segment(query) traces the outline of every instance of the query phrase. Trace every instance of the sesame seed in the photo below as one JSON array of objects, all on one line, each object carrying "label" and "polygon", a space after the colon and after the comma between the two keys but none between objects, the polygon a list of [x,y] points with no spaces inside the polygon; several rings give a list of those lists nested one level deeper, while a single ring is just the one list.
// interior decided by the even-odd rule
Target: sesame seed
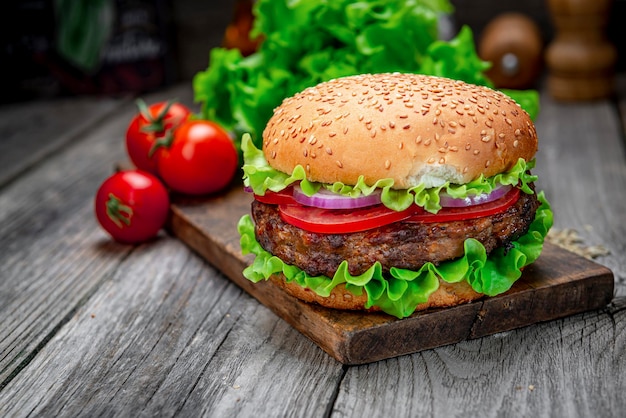
[{"label": "sesame seed", "polygon": [[507,118],[505,118],[505,122],[509,125],[512,126],[512,122],[511,119]]},{"label": "sesame seed", "polygon": [[432,157],[428,159],[427,162],[427,163],[432,164],[435,162],[435,158]]},{"label": "sesame seed", "polygon": [[337,160],[336,163],[336,164],[339,168],[343,168],[343,165],[341,161]]},{"label": "sesame seed", "polygon": [[490,128],[492,128],[493,125],[491,121],[487,120],[486,122],[485,120],[485,125]]},{"label": "sesame seed", "polygon": [[405,143],[401,142],[398,144],[398,148],[401,150],[404,148],[404,144]]},{"label": "sesame seed", "polygon": [[445,157],[441,157],[439,160],[439,164],[444,164],[445,162]]},{"label": "sesame seed", "polygon": [[521,136],[521,131],[518,127],[518,129],[516,129],[514,133],[516,137],[517,136]]},{"label": "sesame seed", "polygon": [[422,137],[418,135],[418,136],[415,141],[417,143],[415,144],[420,144],[422,141]]},{"label": "sesame seed", "polygon": [[516,149],[517,148],[519,144],[519,142],[516,138],[516,140],[514,140],[513,145]]},{"label": "sesame seed", "polygon": [[487,160],[485,164],[485,168],[488,168],[490,165],[490,160]]},{"label": "sesame seed", "polygon": [[477,155],[481,152],[477,149],[475,149],[473,152],[474,155]]},{"label": "sesame seed", "polygon": [[275,159],[277,154],[276,151],[272,151],[271,155],[272,159]]},{"label": "sesame seed", "polygon": [[385,164],[385,169],[389,169],[391,166],[391,162],[390,160],[386,160],[384,166]]},{"label": "sesame seed", "polygon": [[332,137],[336,136],[336,132],[330,132],[329,131],[328,136],[332,138]]},{"label": "sesame seed", "polygon": [[325,150],[328,155],[332,155],[332,149],[330,147],[326,147],[326,149]]},{"label": "sesame seed", "polygon": [[308,150],[305,148],[303,151],[303,153],[304,157],[308,157]]},{"label": "sesame seed", "polygon": [[404,124],[403,129],[408,130],[406,129],[410,129],[411,126],[408,124],[406,125],[405,126]]},{"label": "sesame seed", "polygon": [[481,138],[481,142],[482,141],[486,143],[490,141],[491,140],[491,136],[490,135],[486,135]]}]

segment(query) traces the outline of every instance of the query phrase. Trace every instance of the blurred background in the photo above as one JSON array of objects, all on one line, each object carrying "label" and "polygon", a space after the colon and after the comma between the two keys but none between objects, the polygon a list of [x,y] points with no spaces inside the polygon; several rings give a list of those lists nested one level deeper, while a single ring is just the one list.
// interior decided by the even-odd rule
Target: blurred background
[{"label": "blurred background", "polygon": [[[39,98],[86,94],[111,95],[147,92],[176,83],[190,81],[196,73],[207,68],[210,50],[225,43],[237,44],[243,49],[254,47],[240,37],[249,28],[251,0],[19,0],[5,3],[0,19],[0,57],[5,75],[0,78],[2,104]],[[546,0],[451,0],[456,12],[446,21],[446,30],[453,35],[461,25],[469,25],[473,30],[478,50],[486,27],[505,12],[519,12],[536,26],[543,49],[554,39],[555,31]],[[606,29],[607,38],[617,49],[616,71],[625,70],[626,40],[623,20],[626,16],[626,0],[614,0]]]}]

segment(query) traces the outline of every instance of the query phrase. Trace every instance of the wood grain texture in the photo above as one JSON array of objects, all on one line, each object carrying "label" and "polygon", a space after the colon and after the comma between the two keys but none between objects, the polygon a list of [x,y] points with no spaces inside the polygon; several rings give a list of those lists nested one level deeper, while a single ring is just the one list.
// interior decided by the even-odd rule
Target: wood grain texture
[{"label": "wood grain texture", "polygon": [[612,257],[602,257],[598,261],[612,270],[615,276],[616,296],[626,296],[626,263],[621,255],[626,253],[626,224],[623,217],[626,212],[626,144],[624,140],[624,132],[614,105],[609,101],[599,101],[570,104],[557,103],[547,95],[541,95],[541,111],[536,122],[540,145],[535,172],[539,177],[538,187],[544,190],[553,207],[555,228],[560,230],[569,228],[579,232],[585,245],[602,245],[608,249]]},{"label": "wood grain texture", "polygon": [[[68,135],[72,124],[59,119],[56,134],[73,138],[0,187],[0,351],[0,416],[300,416],[304,417],[421,416],[454,416],[623,417],[626,406],[626,309],[624,230],[626,162],[622,129],[615,103],[604,101],[592,104],[562,105],[542,96],[542,110],[537,126],[541,141],[536,172],[555,210],[557,228],[577,228],[587,244],[603,244],[612,251],[596,261],[614,271],[616,297],[608,307],[363,365],[345,366],[333,358],[176,239],[165,235],[145,245],[130,247],[110,243],[94,222],[91,206],[95,187],[124,155],[120,136],[134,107],[131,103],[93,118],[81,135]],[[145,99],[178,97],[192,102],[188,84]],[[45,138],[46,124],[38,125],[43,132],[24,128],[27,134]],[[75,110],[59,114],[62,119],[80,113],[80,100]],[[220,224],[211,226],[216,233],[235,226]],[[238,251],[238,241],[228,243],[228,251]],[[0,127],[5,121],[6,109],[0,109]]]},{"label": "wood grain texture", "polygon": [[[37,163],[37,169],[24,172],[24,164],[31,164],[16,156],[6,164],[6,172],[21,172],[20,177],[3,186],[0,196],[0,314],[4,325],[0,330],[0,388],[14,377],[71,317],[76,309],[94,293],[132,248],[112,243],[99,227],[93,213],[93,198],[98,187],[112,172],[115,162],[125,157],[124,137],[129,118],[137,107],[129,100],[118,102],[111,101],[79,100],[61,105],[55,101],[36,103],[34,115],[41,115],[24,127],[20,135],[14,132],[12,142],[20,143],[22,138],[32,138],[44,143],[46,159]],[[31,116],[28,108],[17,107],[1,118],[0,126],[4,129],[15,121]],[[60,137],[45,144],[47,134]],[[25,142],[37,154],[35,142]],[[83,122],[72,124],[76,117],[84,118]],[[116,113],[110,109],[116,102],[119,106]]]},{"label": "wood grain texture", "polygon": [[53,100],[22,103],[6,107],[0,110],[2,114],[0,121],[0,185],[7,183],[50,155],[67,145],[81,140],[83,135],[88,135],[88,131],[109,116],[124,99],[89,98],[85,97],[80,99],[57,99]]},{"label": "wood grain texture", "polygon": [[365,314],[328,309],[303,302],[289,295],[269,281],[253,283],[242,277],[242,271],[252,260],[240,254],[236,226],[240,217],[248,213],[252,197],[236,186],[218,197],[210,199],[177,199],[172,206],[171,232],[199,253],[241,287],[313,341],[334,358],[345,364],[362,364],[479,337],[606,306],[612,300],[614,279],[610,270],[574,254],[548,244],[539,260],[525,271],[522,279],[507,294],[452,308],[420,312],[402,320],[380,313]]},{"label": "wood grain texture", "polygon": [[[613,319],[624,320],[622,310],[617,319],[605,313],[592,312],[461,343],[348,369],[333,411],[336,416],[356,416],[371,414],[377,416],[530,416],[545,417],[558,416],[619,417],[626,406],[626,401],[614,388],[625,388],[624,331],[615,329]],[[394,397],[379,395],[378,391],[382,386],[394,392]],[[403,402],[392,402],[399,398]]]},{"label": "wood grain texture", "polygon": [[[4,416],[19,416],[27,413],[43,416],[99,416],[123,415],[196,416],[204,414],[216,416],[235,416],[242,412],[249,417],[253,412],[273,414],[276,407],[288,414],[290,401],[298,397],[302,387],[317,381],[310,389],[315,399],[331,399],[341,367],[231,283],[173,238],[164,238],[131,252],[111,278],[102,283],[98,293],[82,306],[27,367],[28,377],[12,381],[0,395],[0,402],[11,398],[11,407],[2,410]],[[285,398],[281,407],[277,399],[264,410],[262,406],[264,398],[273,396],[267,379],[282,380],[280,386]],[[302,405],[301,413],[313,414],[317,404]],[[237,402],[244,397],[249,398],[249,403]],[[67,347],[79,348],[80,356],[73,350]],[[37,387],[36,393],[29,392],[31,387]],[[290,370],[289,376],[283,376],[284,370]]]}]

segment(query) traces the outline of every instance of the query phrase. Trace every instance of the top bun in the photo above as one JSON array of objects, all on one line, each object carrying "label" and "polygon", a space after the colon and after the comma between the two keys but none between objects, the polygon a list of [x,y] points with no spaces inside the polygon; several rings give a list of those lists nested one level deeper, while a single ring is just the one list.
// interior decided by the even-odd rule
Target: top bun
[{"label": "top bun", "polygon": [[263,149],[266,159],[273,168],[290,174],[297,165],[304,167],[309,180],[326,183],[340,182],[353,186],[361,175],[369,186],[380,179],[393,178],[395,189],[407,188],[423,183],[428,187],[435,187],[447,182],[464,184],[483,175],[490,177],[510,169],[520,159],[531,160],[537,150],[537,134],[530,116],[510,97],[488,88],[445,78],[414,74],[387,73],[383,74],[365,74],[335,79],[309,88],[287,99],[276,109],[263,133]]}]

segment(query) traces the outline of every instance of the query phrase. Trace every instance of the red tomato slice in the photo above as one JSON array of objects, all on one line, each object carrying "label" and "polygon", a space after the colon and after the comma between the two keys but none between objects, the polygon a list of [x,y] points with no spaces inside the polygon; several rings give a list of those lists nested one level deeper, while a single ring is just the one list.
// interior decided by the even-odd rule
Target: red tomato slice
[{"label": "red tomato slice", "polygon": [[382,205],[379,205],[351,210],[349,209],[342,210],[318,208],[300,205],[279,205],[280,215],[284,221],[307,231],[319,233],[346,233],[363,231],[406,219],[415,214],[415,208],[410,208],[404,211],[399,212],[391,210]]},{"label": "red tomato slice", "polygon": [[255,200],[267,204],[273,204],[277,205],[288,204],[297,204],[293,196],[293,190],[292,186],[277,192],[266,191],[263,196],[259,195],[254,195]]},{"label": "red tomato slice", "polygon": [[517,202],[520,192],[518,188],[512,188],[509,192],[499,199],[491,202],[473,206],[454,208],[442,208],[436,215],[425,211],[417,213],[405,221],[409,222],[421,222],[425,223],[440,222],[447,222],[485,217],[504,211]]},{"label": "red tomato slice", "polygon": [[397,221],[430,223],[437,222],[448,222],[460,220],[479,218],[501,212],[507,209],[515,203],[519,197],[520,189],[514,188],[503,197],[495,201],[484,204],[462,208],[443,208],[436,214],[432,214],[415,205],[405,211],[397,212],[380,205],[351,210],[339,210],[323,209],[293,204],[279,204],[281,218],[287,223],[308,231],[318,233],[349,233],[363,231],[383,226]]}]

